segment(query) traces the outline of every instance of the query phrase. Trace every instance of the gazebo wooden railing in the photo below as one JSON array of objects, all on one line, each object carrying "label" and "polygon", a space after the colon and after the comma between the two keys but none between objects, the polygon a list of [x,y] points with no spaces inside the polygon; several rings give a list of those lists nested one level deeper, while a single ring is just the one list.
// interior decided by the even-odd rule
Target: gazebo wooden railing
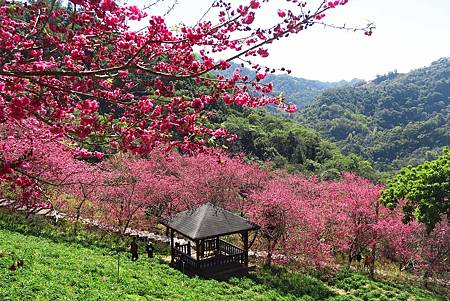
[{"label": "gazebo wooden railing", "polygon": [[236,246],[225,241],[221,240],[219,240],[219,249],[221,253],[225,254],[236,255],[244,252],[245,251]]},{"label": "gazebo wooden railing", "polygon": [[[219,239],[209,239],[204,241],[204,250],[198,260],[192,256],[192,249],[190,243],[182,245],[177,244],[173,250],[174,254],[174,261],[183,264],[185,268],[192,268],[198,270],[212,269],[218,267],[234,263],[244,264],[246,259],[246,252],[235,245]],[[217,246],[217,241],[219,242],[218,247]]]},{"label": "gazebo wooden railing", "polygon": [[200,271],[214,269],[218,267],[222,267],[228,265],[236,263],[243,264],[244,262],[244,257],[245,259],[244,252],[232,255],[225,255],[216,257],[212,257],[201,260],[198,263],[198,268]]}]

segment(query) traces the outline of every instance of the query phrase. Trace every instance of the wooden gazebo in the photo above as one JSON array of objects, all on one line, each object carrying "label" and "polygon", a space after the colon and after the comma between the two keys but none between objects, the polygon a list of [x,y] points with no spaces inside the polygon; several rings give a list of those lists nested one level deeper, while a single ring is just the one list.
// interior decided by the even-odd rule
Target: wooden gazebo
[{"label": "wooden gazebo", "polygon": [[[259,230],[259,226],[231,212],[210,203],[207,203],[195,209],[187,210],[179,213],[169,218],[159,221],[170,230],[171,244],[171,264],[189,273],[213,277],[216,275],[226,273],[227,271],[246,272],[248,268],[249,231]],[[243,242],[243,249],[219,238],[233,234],[240,234]],[[175,233],[180,234],[189,240],[184,244],[174,243]]]}]

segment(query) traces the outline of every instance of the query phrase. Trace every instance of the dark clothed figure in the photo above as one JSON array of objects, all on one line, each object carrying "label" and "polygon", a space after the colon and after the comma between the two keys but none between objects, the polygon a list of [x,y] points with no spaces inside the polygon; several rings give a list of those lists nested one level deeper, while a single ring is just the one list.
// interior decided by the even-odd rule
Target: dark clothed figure
[{"label": "dark clothed figure", "polygon": [[148,257],[149,258],[153,258],[154,248],[152,243],[149,239],[146,246],[146,250]]},{"label": "dark clothed figure", "polygon": [[363,269],[365,270],[366,268],[370,269],[370,268],[374,263],[374,257],[370,255],[366,257],[365,257]]},{"label": "dark clothed figure", "polygon": [[131,256],[131,260],[134,261],[138,260],[138,246],[136,238],[133,238],[133,242],[132,240],[130,247]]}]

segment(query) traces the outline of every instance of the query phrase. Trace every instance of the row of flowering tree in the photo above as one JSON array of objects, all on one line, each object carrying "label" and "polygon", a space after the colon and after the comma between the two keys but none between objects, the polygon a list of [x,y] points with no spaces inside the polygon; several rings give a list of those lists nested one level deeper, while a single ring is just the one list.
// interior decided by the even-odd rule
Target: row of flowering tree
[{"label": "row of flowering tree", "polygon": [[305,265],[321,268],[335,262],[337,258],[344,256],[349,265],[355,260],[365,259],[372,276],[374,272],[374,265],[377,260],[389,260],[398,264],[400,271],[407,269],[420,273],[426,278],[435,273],[449,272],[450,230],[449,222],[444,218],[431,233],[428,233],[426,227],[414,220],[405,225],[402,221],[402,213],[400,209],[390,210],[378,204],[382,187],[354,174],[344,174],[341,180],[320,182],[316,179],[291,176],[273,177],[262,190],[255,191],[251,194],[248,214],[262,225],[262,238],[259,247],[267,251],[269,264],[272,257]]},{"label": "row of flowering tree", "polygon": [[[429,235],[424,226],[414,221],[403,225],[401,209],[390,210],[378,204],[382,187],[354,174],[344,174],[340,180],[326,181],[288,174],[283,171],[273,171],[263,166],[247,163],[240,157],[230,157],[218,151],[211,154],[204,153],[191,156],[154,151],[145,159],[129,154],[120,153],[94,162],[79,156],[75,158],[66,145],[59,143],[50,144],[44,139],[33,141],[34,151],[27,160],[34,163],[23,169],[24,174],[32,174],[40,179],[48,198],[54,200],[53,205],[71,216],[77,221],[81,217],[95,220],[122,233],[131,228],[145,230],[152,229],[159,218],[208,202],[212,202],[253,220],[263,226],[254,248],[267,253],[267,263],[274,261],[321,268],[346,260],[347,264],[369,257],[373,258],[368,267],[372,269],[375,261],[388,260],[397,263],[400,270],[408,269],[422,272],[426,276],[447,271],[448,265],[450,228],[447,221],[441,222]],[[44,154],[48,151],[58,152],[58,161]],[[14,185],[18,197],[22,198],[23,186]],[[34,195],[33,199],[43,199],[38,195]]]}]

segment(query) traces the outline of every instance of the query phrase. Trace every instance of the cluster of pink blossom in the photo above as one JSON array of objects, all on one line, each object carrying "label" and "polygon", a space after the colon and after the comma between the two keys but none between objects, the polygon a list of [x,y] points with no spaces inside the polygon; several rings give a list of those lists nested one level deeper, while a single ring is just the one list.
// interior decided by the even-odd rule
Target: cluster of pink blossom
[{"label": "cluster of pink blossom", "polygon": [[354,174],[343,174],[342,180],[321,182],[316,179],[293,176],[274,177],[265,184],[263,188],[252,192],[246,213],[261,225],[264,240],[260,241],[260,245],[269,255],[268,259],[277,255],[288,255],[291,261],[321,268],[335,261],[338,254],[345,255],[350,265],[353,260],[363,257],[379,256],[373,259],[390,260],[397,263],[401,269],[409,269],[429,276],[436,272],[447,272],[450,249],[448,242],[450,237],[450,224],[446,221],[442,222],[428,235],[424,226],[414,221],[408,224],[402,223],[402,214],[399,208],[392,211],[380,205],[378,201],[382,187]]},{"label": "cluster of pink blossom", "polygon": [[[34,134],[27,144],[14,144],[13,135],[27,141],[28,128],[24,127],[19,129],[3,129],[1,133],[7,138],[8,161],[25,160],[21,165],[20,173],[8,189],[17,191],[18,198],[27,199],[26,206],[52,206],[78,219],[82,217],[100,220],[104,224],[124,232],[127,228],[148,229],[161,217],[210,202],[242,214],[262,226],[260,237],[254,247],[267,252],[269,258],[287,258],[298,264],[321,268],[334,263],[338,254],[345,255],[349,262],[360,256],[375,254],[380,258],[397,262],[401,269],[409,268],[428,273],[444,272],[449,268],[444,264],[448,258],[448,243],[450,228],[445,220],[428,236],[423,225],[413,222],[407,225],[402,223],[400,208],[393,211],[379,205],[378,200],[382,187],[354,174],[343,174],[342,179],[334,181],[320,181],[316,178],[297,176],[247,163],[240,157],[231,157],[218,151],[190,156],[153,150],[145,159],[122,153],[102,158],[96,163],[89,163],[91,157],[86,158],[80,153],[96,153],[74,149],[57,141],[51,141],[46,133]],[[34,189],[30,182],[40,185],[42,189]],[[57,156],[48,156],[49,151]],[[47,199],[52,200],[52,205],[48,204]],[[2,177],[11,175],[5,172]]]},{"label": "cluster of pink blossom", "polygon": [[[29,123],[36,131],[43,130],[77,141],[101,137],[103,151],[109,146],[144,155],[160,145],[195,152],[203,149],[211,137],[228,139],[228,130],[212,130],[207,124],[209,106],[219,101],[246,107],[256,107],[274,103],[289,112],[295,112],[295,106],[285,104],[282,98],[271,95],[273,85],[260,83],[268,71],[260,72],[263,67],[246,60],[255,71],[255,76],[252,80],[236,71],[233,76],[214,75],[209,71],[229,69],[231,60],[247,56],[267,57],[269,53],[265,45],[293,33],[298,33],[314,23],[324,12],[338,5],[344,5],[348,1],[336,1],[314,7],[302,1],[291,0],[280,3],[277,19],[261,27],[253,24],[261,9],[267,5],[266,1],[253,0],[233,6],[223,1],[215,1],[210,10],[218,15],[216,22],[200,20],[195,26],[182,25],[177,31],[170,29],[164,18],[133,6],[123,5],[114,0],[70,0],[69,4],[77,8],[71,9],[42,1],[11,5],[7,2],[0,3],[0,51],[4,54],[0,58],[0,124],[8,126],[34,117],[38,122]],[[193,97],[179,96],[179,91],[190,80],[199,88]],[[142,20],[146,18],[148,23],[144,30],[132,31],[127,24],[129,20]],[[0,155],[1,173],[12,171],[2,155]],[[225,58],[215,60],[213,54],[221,52]],[[85,157],[92,155],[80,149],[79,155]],[[193,49],[201,49],[198,56]],[[99,159],[102,154],[93,154]],[[21,164],[17,159],[15,167]]]}]

